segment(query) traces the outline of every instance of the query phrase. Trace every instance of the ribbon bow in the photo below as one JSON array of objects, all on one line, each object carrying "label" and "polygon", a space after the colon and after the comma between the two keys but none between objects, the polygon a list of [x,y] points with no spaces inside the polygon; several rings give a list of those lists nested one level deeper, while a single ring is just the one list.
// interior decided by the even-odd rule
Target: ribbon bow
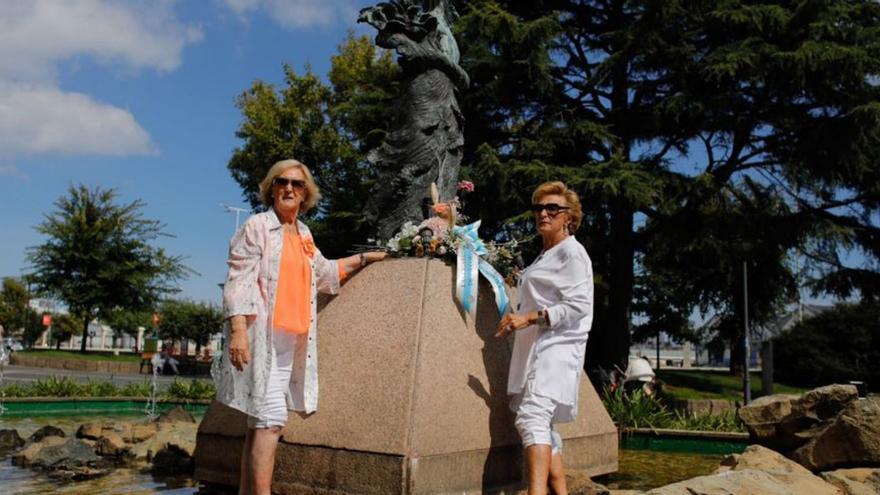
[{"label": "ribbon bow", "polygon": [[490,284],[494,292],[496,305],[500,315],[505,314],[510,303],[504,285],[504,279],[482,256],[489,254],[485,245],[478,235],[478,229],[481,222],[479,220],[468,225],[453,227],[453,233],[460,237],[462,242],[457,251],[456,284],[456,296],[466,313],[475,318],[478,289],[478,274],[482,274]]}]

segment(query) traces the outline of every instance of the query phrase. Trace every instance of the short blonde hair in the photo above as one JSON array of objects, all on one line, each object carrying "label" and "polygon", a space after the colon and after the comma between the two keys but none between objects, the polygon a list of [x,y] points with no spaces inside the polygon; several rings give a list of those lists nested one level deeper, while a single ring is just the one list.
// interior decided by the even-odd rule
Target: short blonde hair
[{"label": "short blonde hair", "polygon": [[544,197],[550,195],[559,195],[564,197],[568,206],[570,209],[565,211],[569,214],[570,221],[568,225],[569,233],[573,234],[579,227],[581,223],[583,215],[581,205],[578,194],[560,181],[544,182],[536,188],[532,195],[532,202],[537,203]]},{"label": "short blonde hair", "polygon": [[275,179],[288,170],[294,168],[298,168],[302,172],[306,179],[305,196],[301,209],[301,213],[305,213],[315,207],[320,199],[320,192],[308,167],[299,161],[294,159],[286,159],[277,162],[271,166],[266,175],[259,185],[259,192],[261,200],[266,207],[272,207],[274,203],[272,195],[272,186]]}]

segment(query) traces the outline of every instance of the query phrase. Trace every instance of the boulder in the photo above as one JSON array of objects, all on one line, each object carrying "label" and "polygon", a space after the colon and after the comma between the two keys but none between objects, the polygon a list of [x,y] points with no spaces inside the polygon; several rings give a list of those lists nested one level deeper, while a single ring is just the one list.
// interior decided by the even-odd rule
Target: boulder
[{"label": "boulder", "polygon": [[821,473],[822,478],[828,482],[842,489],[846,495],[875,495],[880,493],[880,469],[872,468],[853,468],[849,469],[842,469]]},{"label": "boulder", "polygon": [[16,429],[2,429],[0,432],[0,457],[4,457],[9,453],[18,449],[25,444],[25,440],[21,438]]},{"label": "boulder", "polygon": [[160,415],[157,421],[161,423],[166,422],[182,422],[197,423],[193,415],[180,406],[177,406],[172,409]]},{"label": "boulder", "polygon": [[94,448],[97,454],[104,456],[119,456],[127,452],[129,448],[121,437],[117,433],[109,431],[105,431],[102,436],[98,439]]},{"label": "boulder", "polygon": [[102,424],[94,423],[85,423],[80,425],[75,434],[75,438],[85,438],[87,439],[96,440],[102,436],[103,428]]},{"label": "boulder", "polygon": [[844,495],[840,489],[815,476],[807,477],[788,475],[778,475],[755,469],[745,469],[741,470],[730,470],[707,476],[701,476],[648,491],[646,495],[726,495],[730,494],[745,495]]},{"label": "boulder", "polygon": [[67,439],[59,436],[49,436],[38,442],[35,442],[28,445],[23,449],[12,456],[12,463],[17,466],[26,467],[32,464],[37,455],[44,447],[61,445],[67,442]]},{"label": "boulder", "polygon": [[798,495],[802,494],[821,495],[844,495],[840,489],[826,482],[803,467],[772,450],[758,445],[751,445],[741,454],[728,456],[723,459],[720,466],[712,475],[699,477],[675,483],[649,491],[647,495],[689,495],[700,494],[713,495],[717,494],[758,495]]},{"label": "boulder", "polygon": [[810,469],[816,471],[844,467],[872,465],[880,465],[880,398],[854,400],[804,445],[792,452],[790,457]]},{"label": "boulder", "polygon": [[780,394],[760,398],[739,409],[739,416],[747,428],[753,440],[758,443],[779,450],[787,452],[802,446],[820,433],[835,416],[858,397],[856,386],[834,384],[812,390],[799,397]]},{"label": "boulder", "polygon": [[[160,423],[156,434],[150,439],[132,446],[130,451],[136,459],[153,463],[162,451],[177,457],[192,457],[194,452],[196,443],[197,425],[193,423],[177,423]],[[172,466],[176,463],[166,458],[162,462]]]},{"label": "boulder", "polygon": [[51,443],[44,446],[34,455],[30,465],[53,470],[57,469],[66,470],[70,470],[80,467],[84,467],[99,460],[99,458],[91,447],[78,439],[77,438],[67,439],[62,443],[58,444]]},{"label": "boulder", "polygon": [[777,434],[777,426],[792,413],[792,401],[797,397],[789,395],[778,394],[758,398],[747,405],[739,408],[738,415],[747,428],[753,440],[763,444],[771,441]]},{"label": "boulder", "polygon": [[28,439],[29,442],[38,442],[42,441],[46,437],[54,436],[63,438],[67,436],[64,431],[56,427],[51,425],[47,425],[42,427],[33,433]]},{"label": "boulder", "polygon": [[142,442],[154,436],[158,430],[155,423],[148,423],[144,424],[133,424],[127,434],[123,437],[126,442],[133,443],[137,443]]},{"label": "boulder", "polygon": [[841,469],[820,474],[823,479],[841,489],[845,495],[875,495],[880,493],[880,469],[864,468],[854,468],[850,469]]}]

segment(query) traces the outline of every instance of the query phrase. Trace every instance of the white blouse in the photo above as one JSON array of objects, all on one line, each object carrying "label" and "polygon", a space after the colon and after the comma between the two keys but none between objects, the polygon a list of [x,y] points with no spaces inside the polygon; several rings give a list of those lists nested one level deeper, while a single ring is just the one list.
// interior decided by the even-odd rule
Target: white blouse
[{"label": "white blouse", "polygon": [[583,367],[587,341],[593,318],[593,278],[591,261],[585,249],[572,235],[543,253],[521,274],[518,287],[519,302],[515,312],[519,314],[545,309],[550,325],[542,327],[534,325],[516,331],[508,378],[508,394],[518,396],[528,384],[532,393],[552,399],[564,406],[553,422],[574,421],[577,409],[579,383]]}]

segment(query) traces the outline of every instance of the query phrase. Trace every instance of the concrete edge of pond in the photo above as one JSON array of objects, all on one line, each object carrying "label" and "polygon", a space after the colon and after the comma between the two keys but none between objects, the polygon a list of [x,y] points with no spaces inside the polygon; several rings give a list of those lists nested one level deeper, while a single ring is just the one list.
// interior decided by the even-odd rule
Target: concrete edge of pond
[{"label": "concrete edge of pond", "polygon": [[[135,415],[144,414],[149,398],[140,397],[66,398],[32,397],[28,398],[6,398],[2,403],[5,410],[0,414],[0,418],[14,418],[56,416],[109,415]],[[192,414],[203,415],[211,400],[166,400],[158,399],[156,406],[159,413],[165,412],[179,405]]]},{"label": "concrete edge of pond", "polygon": [[655,428],[622,428],[621,435],[631,434],[631,433],[643,435],[668,436],[677,437],[700,438],[726,440],[749,440],[749,434],[744,432],[722,432],[710,431],[688,430]]}]

